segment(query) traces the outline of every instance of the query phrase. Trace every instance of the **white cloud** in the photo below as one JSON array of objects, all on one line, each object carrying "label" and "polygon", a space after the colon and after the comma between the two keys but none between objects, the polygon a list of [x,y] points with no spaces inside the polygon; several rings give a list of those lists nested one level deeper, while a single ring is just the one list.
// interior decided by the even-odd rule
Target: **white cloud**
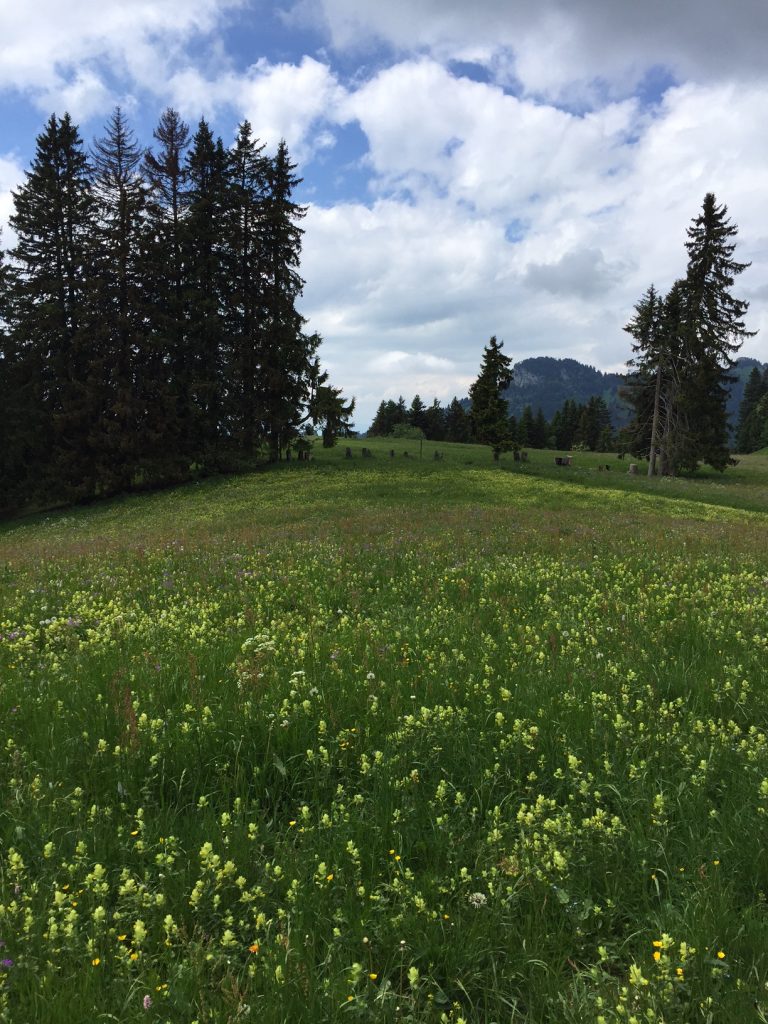
[{"label": "white cloud", "polygon": [[53,98],[59,107],[64,102],[76,119],[110,108],[114,100],[105,81],[104,68],[145,88],[161,88],[170,74],[169,70],[193,35],[210,32],[226,10],[243,5],[244,0],[160,0],[78,0],[35,0],[33,9],[25,3],[5,3],[0,6],[0,88],[11,88],[27,94],[47,113]]},{"label": "white cloud", "polygon": [[197,68],[188,67],[174,74],[169,83],[171,101],[186,117],[213,116],[225,109],[235,111],[238,118],[247,118],[252,124],[256,135],[272,150],[281,139],[286,139],[292,158],[301,162],[308,161],[317,150],[331,148],[335,138],[327,126],[342,123],[349,118],[340,110],[346,95],[329,66],[305,55],[298,64],[283,63],[273,64],[263,58],[242,73],[229,71],[208,80]]},{"label": "white cloud", "polygon": [[[748,324],[756,329],[767,322],[768,301],[757,291],[768,275],[768,241],[761,226],[768,222],[768,197],[761,185],[768,156],[768,137],[750,127],[768,121],[768,92],[757,85],[687,85],[670,90],[653,116],[626,101],[582,117],[506,95],[493,86],[457,80],[432,61],[422,60],[390,67],[350,96],[345,109],[356,116],[370,141],[370,162],[379,196],[373,203],[311,209],[305,227],[306,314],[326,338],[324,351],[341,384],[361,397],[359,420],[370,417],[381,398],[418,392],[427,398],[463,393],[477,370],[482,345],[496,332],[516,360],[535,354],[569,355],[603,367],[621,366],[629,352],[623,328],[637,299],[652,281],[664,291],[686,270],[685,229],[700,209],[705,192],[714,191],[740,226],[737,256],[754,263],[737,282],[736,294],[755,297]],[[377,358],[380,352],[428,353],[452,362],[430,377],[399,357]],[[764,355],[764,338],[744,343],[743,354]],[[518,229],[505,234],[506,226],[519,220]]]},{"label": "white cloud", "polygon": [[[362,48],[382,40],[404,52],[427,50],[440,59],[460,58],[510,66],[527,91],[574,100],[574,86],[588,86],[597,79],[625,90],[641,79],[650,67],[663,65],[680,76],[708,80],[765,76],[765,40],[768,35],[768,6],[761,0],[675,0],[647,0],[643,3],[618,3],[614,0],[579,0],[578,5],[560,0],[475,0],[471,5],[462,0],[390,0],[385,4],[362,4],[355,0],[315,0],[314,19],[323,21],[334,46],[340,50]],[[309,0],[300,0],[305,13]]]},{"label": "white cloud", "polygon": [[8,224],[8,220],[13,210],[11,191],[17,189],[23,180],[23,170],[13,154],[0,155],[0,231],[2,235],[0,243],[3,249],[9,249],[14,243],[14,236]]}]

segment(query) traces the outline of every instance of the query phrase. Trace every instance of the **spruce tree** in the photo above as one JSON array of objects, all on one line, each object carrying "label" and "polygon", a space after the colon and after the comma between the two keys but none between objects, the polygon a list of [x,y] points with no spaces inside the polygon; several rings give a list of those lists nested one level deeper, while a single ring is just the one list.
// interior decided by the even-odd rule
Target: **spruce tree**
[{"label": "spruce tree", "polygon": [[319,336],[304,334],[305,321],[295,306],[303,291],[304,282],[299,273],[303,231],[298,223],[306,216],[306,208],[296,203],[292,195],[302,179],[293,174],[297,166],[291,162],[285,142],[280,141],[275,156],[265,164],[267,186],[263,209],[262,254],[262,320],[260,336],[260,372],[257,390],[262,430],[268,443],[271,460],[277,459],[296,434],[302,419],[302,409],[309,397],[311,366],[320,341]]},{"label": "spruce tree", "polygon": [[424,431],[427,439],[435,441],[441,441],[445,439],[445,411],[440,404],[436,397],[432,404],[424,411]]},{"label": "spruce tree", "polygon": [[[23,184],[13,195],[14,212],[9,220],[18,238],[13,253],[14,270],[8,296],[9,339],[6,351],[13,382],[13,414],[16,458],[29,469],[28,486],[18,479],[27,497],[78,497],[88,492],[87,474],[89,433],[93,420],[93,404],[87,389],[87,367],[90,357],[85,314],[86,252],[93,228],[94,206],[89,179],[89,166],[77,128],[66,114],[61,120],[52,114],[37,140],[34,159]],[[11,473],[19,476],[19,465]]]},{"label": "spruce tree", "polygon": [[621,395],[634,407],[633,444],[641,451],[647,451],[649,456],[648,476],[655,475],[663,385],[669,377],[669,356],[662,331],[662,309],[663,301],[652,284],[636,305],[634,316],[624,328],[633,338],[632,350],[634,354],[628,363],[630,370],[625,388]]},{"label": "spruce tree", "polygon": [[469,418],[459,399],[455,395],[445,412],[445,440],[454,443],[469,443],[471,436],[471,428]]},{"label": "spruce tree", "polygon": [[426,407],[418,394],[416,394],[413,399],[410,407],[408,411],[408,423],[412,426],[425,431],[426,421],[425,419]]},{"label": "spruce tree", "polygon": [[747,381],[739,411],[739,418],[736,436],[736,442],[737,450],[742,453],[749,453],[755,451],[761,446],[762,426],[756,411],[764,395],[768,394],[768,383],[756,365],[751,371]]},{"label": "spruce tree", "polygon": [[507,401],[501,396],[503,392],[513,381],[512,360],[502,353],[503,342],[499,342],[493,335],[484,350],[479,376],[470,388],[471,416],[474,436],[479,443],[488,445],[492,448],[494,461],[498,461],[501,452],[509,449],[514,444],[510,436],[508,417],[509,413]]},{"label": "spruce tree", "polygon": [[150,347],[154,357],[154,370],[148,383],[152,390],[146,392],[147,415],[162,434],[164,445],[173,447],[182,464],[194,459],[196,447],[192,373],[186,327],[184,296],[185,276],[183,239],[187,170],[183,157],[189,142],[189,129],[174,109],[168,107],[161,116],[153,135],[159,147],[156,155],[150,148],[144,152],[143,174],[148,187],[146,210],[149,245],[147,254],[150,264],[146,285],[151,301]]},{"label": "spruce tree", "polygon": [[720,471],[728,464],[727,386],[732,379],[727,370],[734,364],[732,358],[744,339],[755,334],[746,329],[744,318],[748,309],[748,303],[733,296],[731,290],[736,278],[750,264],[737,262],[734,258],[737,227],[728,220],[726,204],[718,206],[713,193],[706,193],[702,211],[687,230],[688,266],[685,280],[686,316],[683,331],[684,346],[682,375],[684,383],[680,400],[692,441],[692,450],[686,453],[684,461],[688,468],[695,468],[696,461],[704,461]]},{"label": "spruce tree", "polygon": [[225,235],[221,252],[224,285],[223,305],[225,340],[226,407],[227,429],[236,446],[248,455],[254,455],[262,436],[262,405],[260,394],[264,387],[261,359],[264,346],[265,320],[263,279],[266,272],[264,268],[264,211],[267,189],[267,162],[263,154],[263,148],[254,137],[250,123],[246,119],[239,127],[234,146],[228,154],[226,172]]},{"label": "spruce tree", "polygon": [[227,200],[226,187],[227,156],[220,138],[215,140],[206,121],[201,119],[187,155],[186,168],[186,188],[182,200],[187,213],[182,223],[182,263],[184,279],[183,301],[185,328],[185,384],[189,418],[185,429],[191,459],[200,465],[214,467],[222,462],[224,447],[231,429],[231,422],[225,414],[231,385],[227,379],[227,356],[232,350],[225,350],[224,329],[225,324],[224,303],[228,292],[227,263],[225,256]]},{"label": "spruce tree", "polygon": [[101,487],[108,492],[127,489],[147,476],[162,475],[160,464],[173,457],[164,442],[162,416],[157,424],[154,404],[158,388],[162,388],[166,372],[162,352],[157,349],[150,326],[153,314],[154,285],[151,280],[150,235],[147,226],[147,187],[140,174],[143,153],[121,109],[117,107],[106,124],[104,136],[93,142],[94,190],[98,205],[99,220],[90,254],[89,330],[94,340],[90,387],[99,394],[101,425],[96,441],[96,459]]}]

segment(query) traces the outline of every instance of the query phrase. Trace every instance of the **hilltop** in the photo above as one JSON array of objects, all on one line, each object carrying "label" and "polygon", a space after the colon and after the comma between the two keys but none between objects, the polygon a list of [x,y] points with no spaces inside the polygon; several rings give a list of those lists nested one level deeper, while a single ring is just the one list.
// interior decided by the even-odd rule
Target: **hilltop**
[{"label": "hilltop", "polygon": [[[514,381],[505,393],[511,414],[518,418],[528,404],[535,411],[540,407],[548,421],[568,398],[582,404],[594,396],[601,396],[610,410],[614,428],[619,428],[628,422],[632,410],[619,398],[619,391],[624,382],[623,374],[602,371],[574,359],[541,356],[524,359],[514,365]],[[732,372],[736,379],[730,390],[728,410],[732,425],[735,425],[747,378],[754,365],[764,370],[766,364],[750,357],[742,357],[737,360]]]}]

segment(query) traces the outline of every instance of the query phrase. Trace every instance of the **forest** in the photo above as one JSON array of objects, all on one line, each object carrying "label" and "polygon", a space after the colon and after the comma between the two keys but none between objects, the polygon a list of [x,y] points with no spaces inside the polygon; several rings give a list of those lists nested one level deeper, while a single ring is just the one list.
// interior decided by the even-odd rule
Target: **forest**
[{"label": "forest", "polygon": [[52,115],[37,139],[35,157],[23,183],[13,196],[15,245],[0,261],[0,509],[69,502],[170,483],[249,465],[255,457],[274,460],[312,424],[328,443],[346,427],[353,405],[329,384],[318,362],[319,335],[310,332],[296,305],[304,284],[299,272],[304,211],[293,195],[300,182],[284,141],[269,156],[245,120],[229,149],[202,119],[193,135],[174,109],[165,109],[154,132],[154,147],[142,148],[119,107],[88,149],[71,118]]}]

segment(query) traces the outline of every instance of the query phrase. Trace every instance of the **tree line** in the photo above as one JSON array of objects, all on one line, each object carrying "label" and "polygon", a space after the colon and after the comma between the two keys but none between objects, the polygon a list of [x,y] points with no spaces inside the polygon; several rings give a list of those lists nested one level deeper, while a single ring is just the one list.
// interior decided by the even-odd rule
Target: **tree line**
[{"label": "tree line", "polygon": [[740,407],[736,436],[736,449],[742,453],[750,453],[768,446],[768,367],[761,373],[757,367],[753,367],[747,380],[743,397]]},{"label": "tree line", "polygon": [[295,307],[304,286],[299,270],[305,210],[293,197],[300,180],[283,141],[270,156],[245,120],[229,149],[202,119],[193,135],[174,109],[165,109],[154,132],[154,147],[141,147],[119,107],[87,150],[71,117],[52,115],[36,141],[35,154],[23,184],[14,193],[10,223],[18,241],[0,257],[0,507],[82,499],[187,479],[201,473],[233,469],[254,457],[278,458],[313,422],[328,443],[349,430],[353,404],[328,383],[316,357],[320,340]]},{"label": "tree line", "polygon": [[[602,396],[594,396],[584,404],[568,398],[548,421],[540,407],[535,412],[528,404],[520,416],[504,415],[507,437],[510,447],[561,450],[566,451],[576,449],[611,452],[617,449],[621,439],[612,428],[609,410]],[[477,419],[473,420],[471,403],[464,404],[456,397],[444,408],[436,398],[427,407],[417,393],[409,405],[402,397],[381,402],[367,436],[393,437],[422,437],[427,440],[462,443],[485,443],[477,435]]]}]

